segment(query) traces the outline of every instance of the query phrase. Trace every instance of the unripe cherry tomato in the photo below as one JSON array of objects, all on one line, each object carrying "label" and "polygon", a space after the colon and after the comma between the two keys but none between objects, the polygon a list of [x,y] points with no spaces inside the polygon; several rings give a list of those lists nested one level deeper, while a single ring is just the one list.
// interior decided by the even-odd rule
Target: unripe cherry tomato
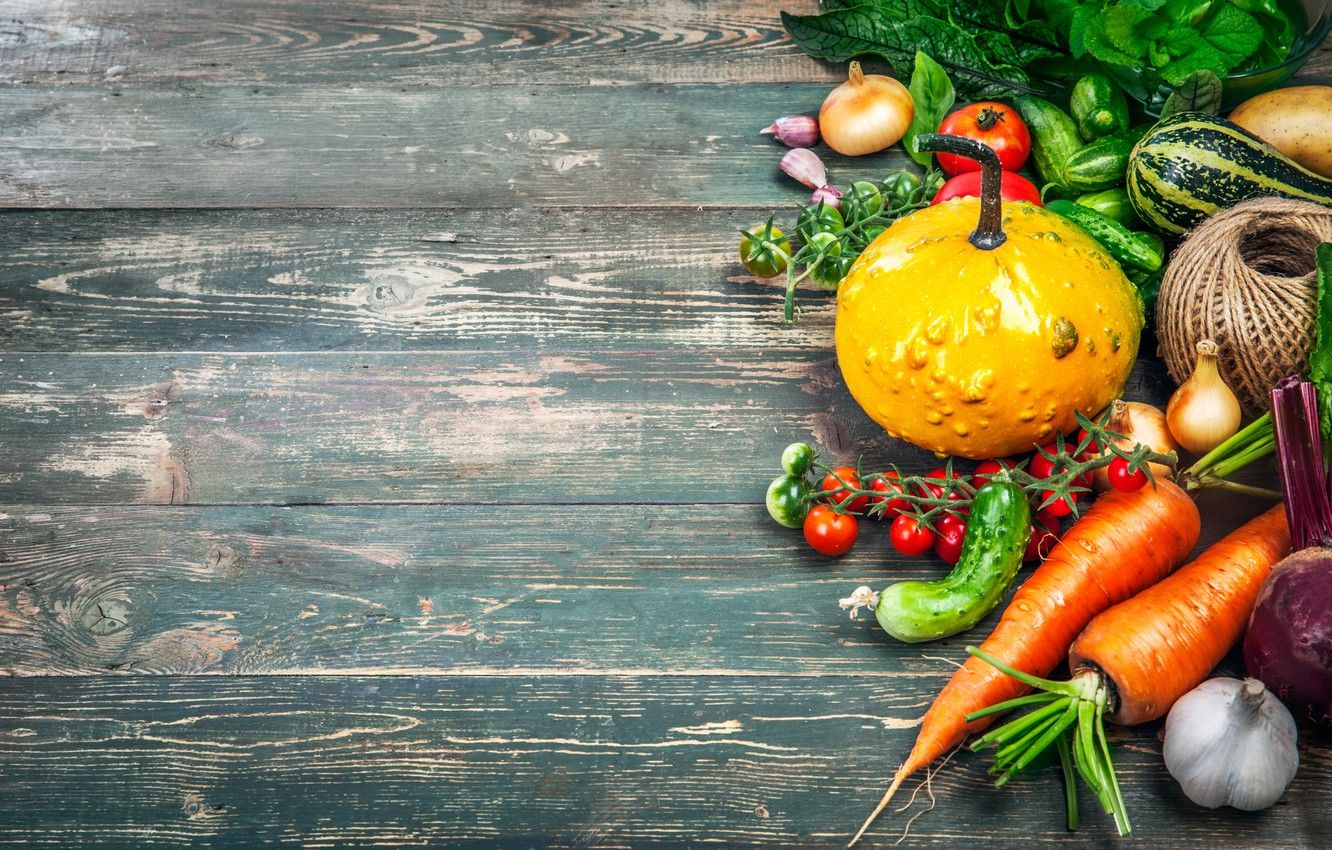
[{"label": "unripe cherry tomato", "polygon": [[1128,461],[1121,457],[1117,456],[1112,459],[1107,468],[1107,477],[1110,484],[1114,489],[1123,492],[1135,492],[1143,488],[1149,482],[1146,472],[1140,468],[1130,472]]},{"label": "unripe cherry tomato", "polygon": [[944,561],[950,565],[956,565],[961,556],[967,524],[959,518],[951,514],[945,514],[933,523],[937,531],[937,539],[934,545],[935,553]]},{"label": "unripe cherry tomato", "polygon": [[[840,504],[850,493],[843,486],[858,490],[863,488],[855,468],[847,466],[836,467],[830,474],[826,474],[821,484],[821,490],[829,494],[828,500],[832,504]],[[868,504],[869,499],[868,495],[859,495],[854,498],[843,510],[859,514],[864,512]]]},{"label": "unripe cherry tomato", "polygon": [[[931,206],[960,197],[980,197],[982,174],[978,171],[960,174],[946,181],[931,201]],[[1022,175],[1004,170],[1001,174],[1001,199],[1006,202],[1027,201],[1037,206],[1042,206],[1039,189]]]},{"label": "unripe cherry tomato", "polygon": [[[980,141],[995,150],[1004,171],[1017,172],[1025,163],[1031,151],[1031,138],[1029,130],[1015,109],[997,102],[978,102],[961,108],[949,114],[939,126],[938,133],[962,136]],[[952,154],[938,153],[936,158],[940,167],[949,176],[980,171],[981,165],[973,159]]]},{"label": "unripe cherry tomato", "polygon": [[826,505],[814,505],[806,516],[803,525],[803,534],[808,544],[817,552],[826,556],[835,557],[844,554],[852,548],[857,538],[858,524],[855,517],[845,514],[839,514]]},{"label": "unripe cherry tomato", "polygon": [[890,530],[890,541],[895,550],[904,555],[913,557],[925,554],[933,547],[936,537],[935,533],[920,523],[914,514],[900,514],[893,520]]}]

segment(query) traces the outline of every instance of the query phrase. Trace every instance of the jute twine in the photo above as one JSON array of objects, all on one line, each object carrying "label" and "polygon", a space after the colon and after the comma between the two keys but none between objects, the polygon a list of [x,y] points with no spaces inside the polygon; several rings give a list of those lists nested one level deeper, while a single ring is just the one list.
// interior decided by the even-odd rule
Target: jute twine
[{"label": "jute twine", "polygon": [[1158,295],[1157,328],[1161,354],[1174,381],[1181,384],[1193,372],[1198,341],[1211,338],[1219,344],[1221,373],[1247,409],[1267,409],[1270,390],[1286,375],[1304,371],[1313,344],[1317,294],[1315,252],[1319,243],[1332,240],[1332,209],[1304,201],[1258,197],[1204,220],[1172,255]]}]

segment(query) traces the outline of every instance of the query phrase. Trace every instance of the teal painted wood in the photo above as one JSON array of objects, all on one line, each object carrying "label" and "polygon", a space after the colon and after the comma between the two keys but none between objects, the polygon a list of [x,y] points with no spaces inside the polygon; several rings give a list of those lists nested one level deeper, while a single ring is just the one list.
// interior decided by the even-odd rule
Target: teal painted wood
[{"label": "teal painted wood", "polygon": [[[869,809],[916,732],[912,725],[936,684],[933,680],[799,677],[494,676],[482,677],[105,677],[98,679],[0,680],[0,752],[6,789],[0,797],[0,841],[31,847],[253,847],[262,844],[345,848],[374,846],[527,847],[840,846]],[[1115,735],[1120,774],[1136,833],[1121,840],[1084,792],[1084,824],[1075,837],[1064,831],[1062,794],[1055,771],[1041,770],[999,792],[990,787],[984,758],[961,752],[932,779],[935,810],[915,821],[901,848],[1039,848],[1052,847],[1305,848],[1322,846],[1332,821],[1323,799],[1332,776],[1321,744],[1305,742],[1302,765],[1284,803],[1258,815],[1202,810],[1185,800],[1161,766],[1155,726]],[[892,846],[909,814],[888,814],[865,846]],[[929,796],[922,790],[912,811],[927,809]]]},{"label": "teal painted wood", "polygon": [[[556,82],[589,84],[832,80],[835,69],[805,58],[785,37],[773,6],[739,0],[663,0],[640,4],[600,0],[567,0],[555,4],[466,2],[462,0],[437,0],[427,6],[402,0],[375,3],[247,0],[185,5],[162,0],[78,0],[57,5],[37,1],[6,4],[10,15],[0,47],[0,80],[21,83],[123,83],[188,81],[213,83],[340,82],[361,86],[369,80],[415,86],[459,83],[484,87]],[[789,0],[783,8],[813,11],[813,0]]]},{"label": "teal painted wood", "polygon": [[[566,206],[790,207],[793,183],[776,169],[783,148],[758,132],[779,115],[818,109],[829,88],[825,83],[738,86],[646,84],[598,88],[576,85],[418,88],[375,84],[364,85],[122,86],[20,86],[7,89],[0,106],[0,163],[0,207],[406,207],[503,209]],[[897,149],[855,161],[828,155],[834,181],[845,184],[862,177],[881,177],[907,160]],[[522,228],[523,216],[505,219]]]},{"label": "teal painted wood", "polygon": [[[797,531],[780,528],[755,506],[397,506],[325,508],[201,507],[0,507],[0,676],[199,673],[456,672],[617,672],[838,675],[939,678],[992,628],[998,611],[968,634],[924,647],[894,643],[867,614],[852,622],[836,604],[862,583],[880,588],[896,580],[937,578],[945,569],[935,558],[905,559],[891,552],[883,525],[865,522],[858,547],[838,560],[815,555]],[[1260,503],[1230,499],[1208,504],[1204,545],[1262,509]]]},{"label": "teal painted wood", "polygon": [[[814,440],[837,459],[879,468],[891,461],[918,473],[938,465],[930,454],[889,438],[851,400],[833,359],[823,352],[700,348],[679,352],[525,353],[516,351],[367,353],[0,355],[0,428],[7,450],[0,458],[0,503],[336,503],[341,502],[756,503],[777,469],[781,449],[794,440]],[[1130,378],[1127,397],[1164,401],[1169,385],[1160,362],[1143,360]]]},{"label": "teal painted wood", "polygon": [[[616,350],[723,348],[832,348],[833,297],[810,288],[803,289],[801,324],[787,328],[780,313],[785,278],[765,280],[747,275],[737,257],[738,229],[758,220],[756,212],[725,210],[575,210],[529,210],[520,223],[490,211],[9,211],[0,217],[0,350],[36,351],[513,350]],[[806,193],[792,181],[785,202],[804,199]],[[795,221],[793,208],[778,219],[789,230]]]}]

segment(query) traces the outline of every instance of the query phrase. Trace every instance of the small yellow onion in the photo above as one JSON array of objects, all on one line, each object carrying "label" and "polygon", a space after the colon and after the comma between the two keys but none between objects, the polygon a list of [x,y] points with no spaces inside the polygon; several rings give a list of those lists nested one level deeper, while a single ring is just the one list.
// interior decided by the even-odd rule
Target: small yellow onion
[{"label": "small yellow onion", "polygon": [[852,61],[849,68],[848,80],[829,93],[821,108],[818,123],[824,141],[835,151],[848,156],[859,156],[880,151],[899,141],[910,126],[915,111],[909,90],[895,79],[882,75],[864,74],[859,63]]},{"label": "small yellow onion", "polygon": [[[1120,399],[1112,403],[1106,427],[1111,431],[1123,435],[1123,439],[1114,440],[1115,445],[1128,452],[1137,444],[1145,445],[1157,453],[1164,454],[1177,450],[1178,446],[1167,426],[1166,414],[1154,406],[1140,402],[1130,402]],[[1107,468],[1101,467],[1093,471],[1093,487],[1098,493],[1110,490]],[[1173,470],[1164,464],[1150,463],[1149,467],[1154,478],[1173,478]]]},{"label": "small yellow onion", "polygon": [[1169,430],[1180,446],[1194,454],[1206,454],[1239,431],[1242,416],[1241,407],[1235,394],[1220,375],[1218,369],[1219,346],[1213,341],[1205,338],[1197,343],[1197,359],[1193,373],[1173,394],[1167,406],[1166,417]]}]

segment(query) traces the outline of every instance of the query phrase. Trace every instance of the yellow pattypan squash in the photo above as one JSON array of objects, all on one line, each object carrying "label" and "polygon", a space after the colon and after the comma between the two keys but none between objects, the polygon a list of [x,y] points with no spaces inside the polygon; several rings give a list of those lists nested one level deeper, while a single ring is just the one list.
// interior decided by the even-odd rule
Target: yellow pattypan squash
[{"label": "yellow pattypan squash", "polygon": [[[1144,317],[1140,298],[1117,264],[1083,231],[1055,214],[1027,202],[999,203],[997,161],[994,157],[992,179],[987,175],[981,198],[961,198],[923,209],[896,222],[863,252],[839,287],[836,322],[836,356],[845,381],[859,405],[891,434],[941,455],[988,459],[1027,451],[1051,438],[1057,429],[1070,436],[1076,431],[1075,410],[1093,416],[1118,396],[1135,361]],[[921,136],[921,145],[957,145],[954,137]],[[986,162],[983,150],[963,153]]]}]

